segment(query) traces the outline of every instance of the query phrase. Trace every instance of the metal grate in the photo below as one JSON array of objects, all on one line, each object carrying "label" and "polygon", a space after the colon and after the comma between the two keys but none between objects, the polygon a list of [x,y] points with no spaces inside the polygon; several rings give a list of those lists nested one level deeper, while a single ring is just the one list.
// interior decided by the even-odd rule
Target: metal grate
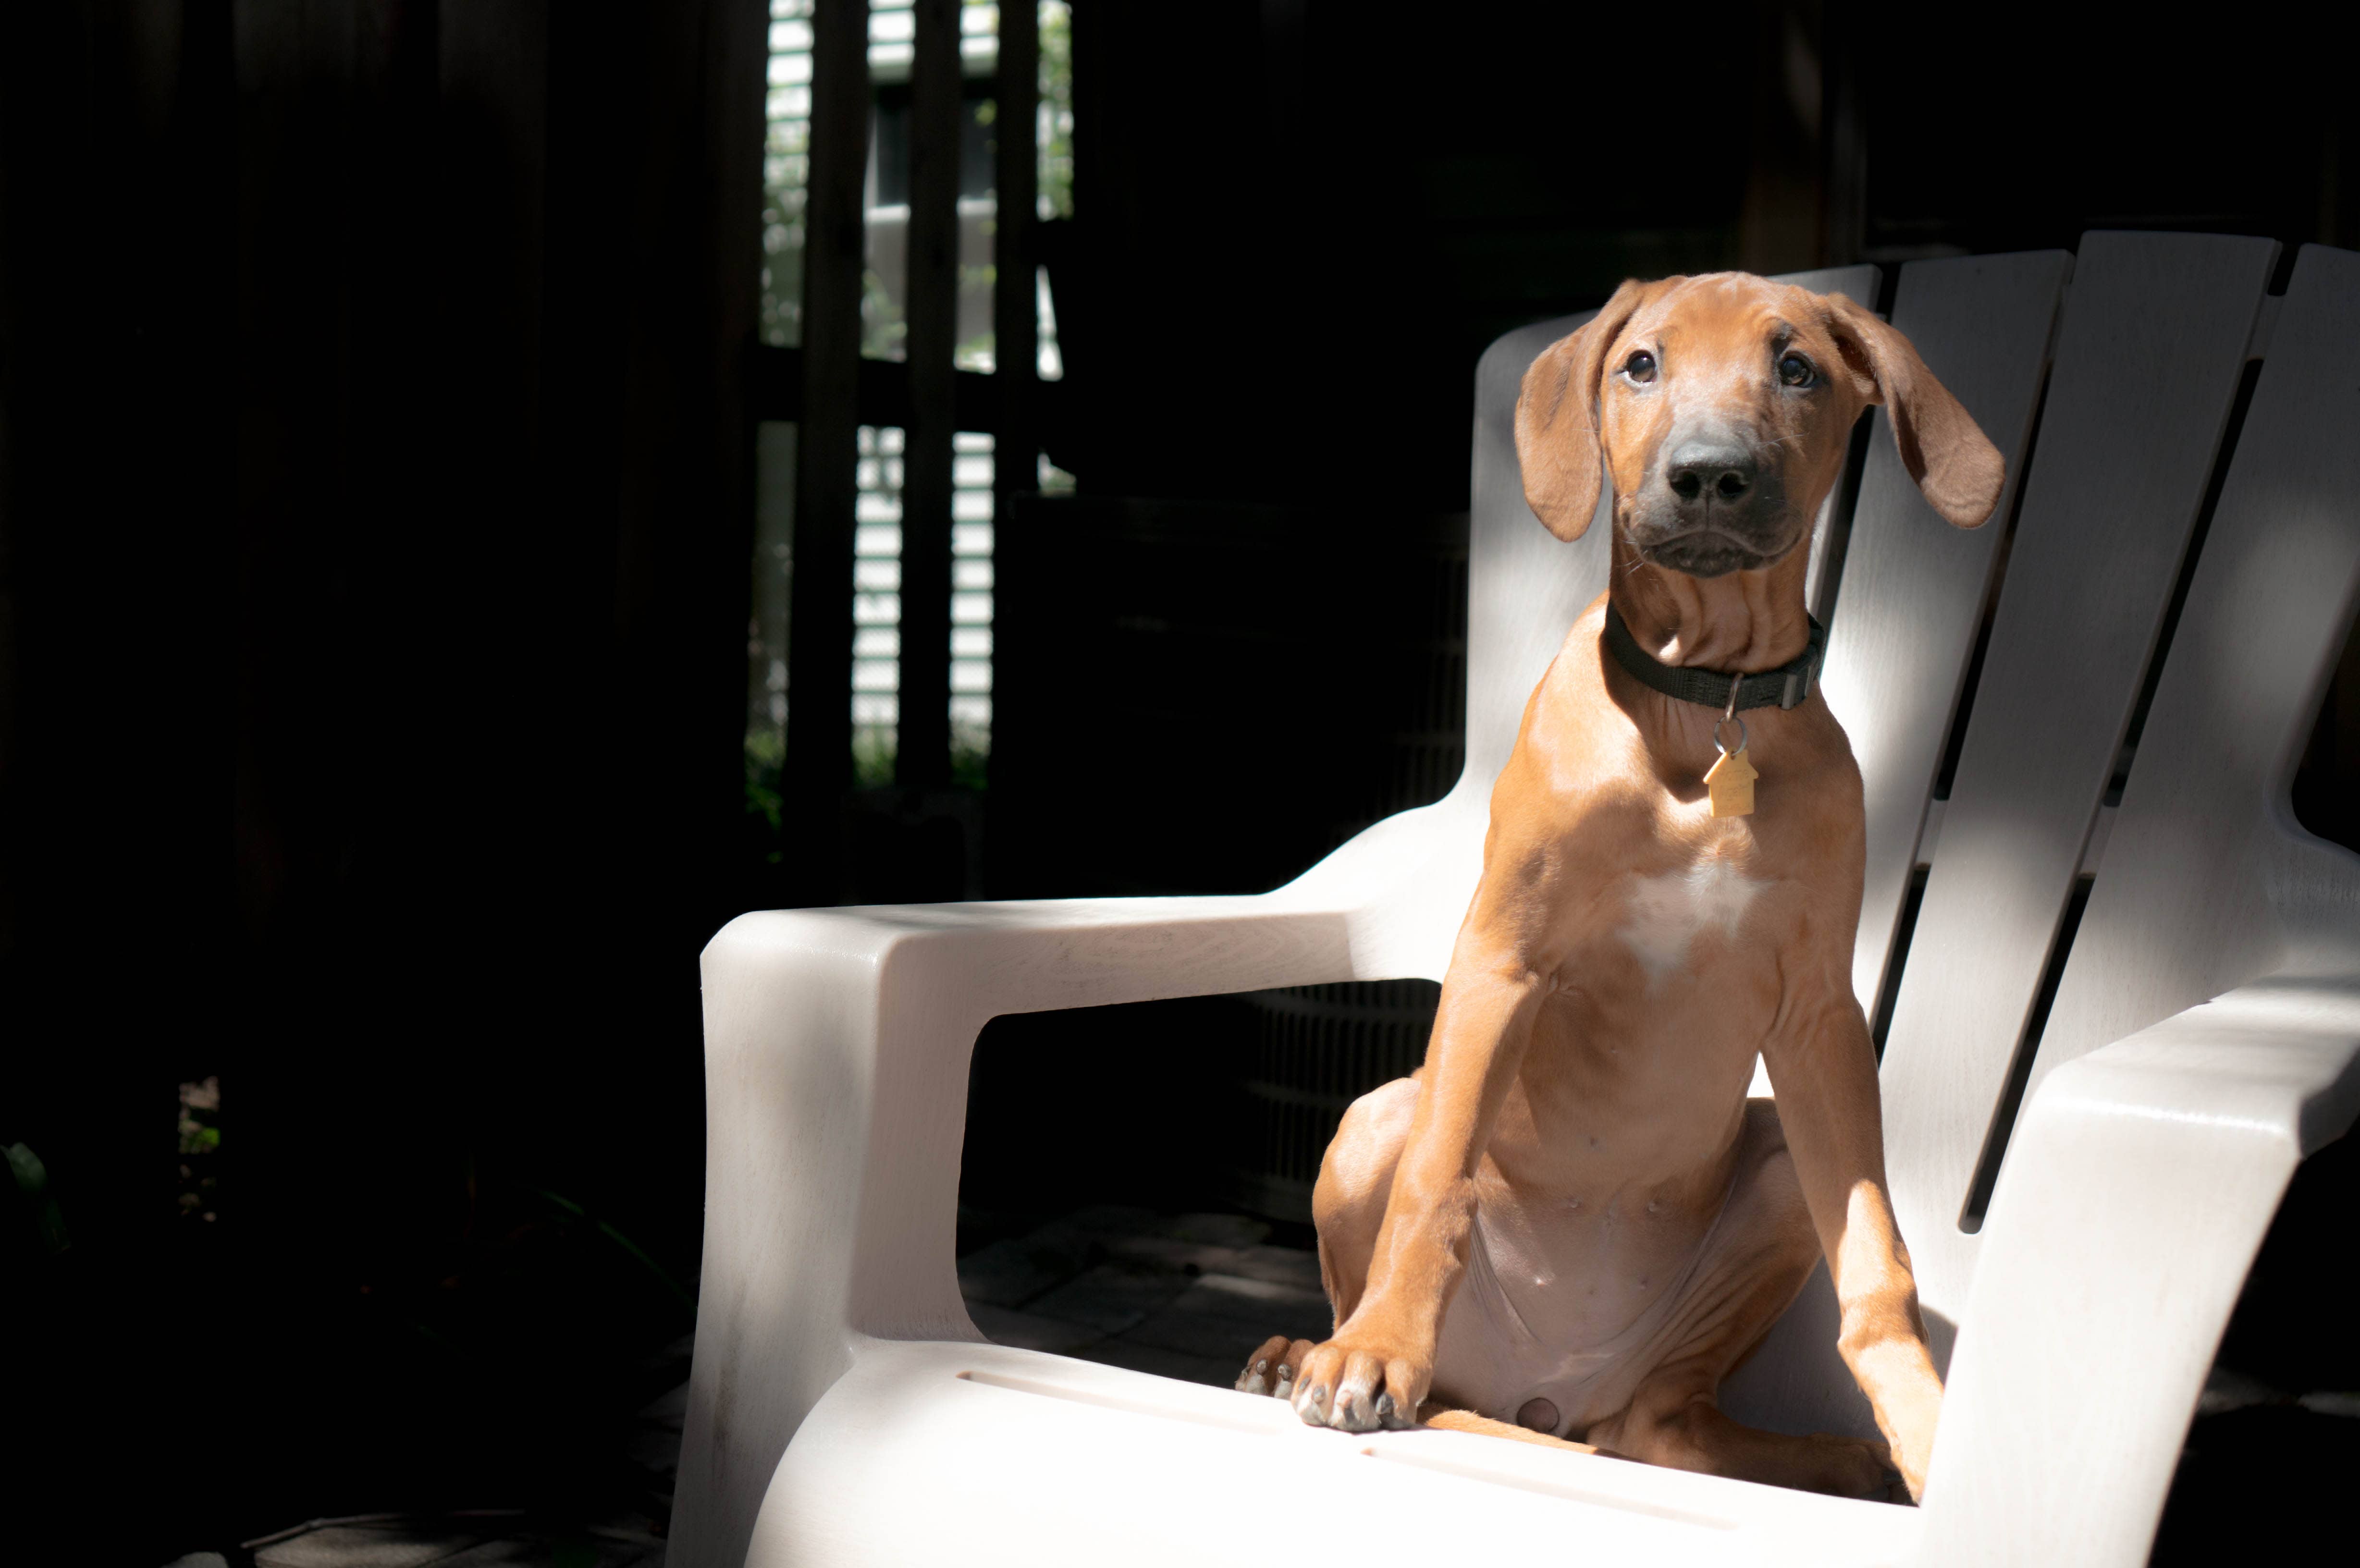
[{"label": "metal grate", "polygon": [[1368,1091],[1414,1072],[1423,1061],[1438,1004],[1439,986],[1430,981],[1407,979],[1293,987],[1251,994],[1240,998],[1255,1016],[1257,1035],[1251,1074],[1245,1084],[1248,1147],[1256,1153],[1253,1166],[1238,1171],[1237,1200],[1250,1211],[1296,1223],[1311,1220],[1311,1195],[1322,1158],[1347,1107]]},{"label": "metal grate", "polygon": [[[1308,1223],[1318,1167],[1344,1112],[1358,1096],[1415,1071],[1424,1062],[1441,988],[1428,980],[1404,979],[1295,987],[1241,996],[1256,1022],[1253,1063],[1243,1086],[1245,1164],[1237,1170],[1232,1193],[1242,1207],[1275,1219]],[[1368,817],[1342,824],[1339,841],[1371,822],[1441,797],[1458,779],[1464,763],[1468,552],[1464,531],[1455,528],[1433,545],[1417,580],[1431,585],[1424,611],[1429,633],[1416,639],[1413,703],[1401,712],[1380,797],[1368,802]]]}]

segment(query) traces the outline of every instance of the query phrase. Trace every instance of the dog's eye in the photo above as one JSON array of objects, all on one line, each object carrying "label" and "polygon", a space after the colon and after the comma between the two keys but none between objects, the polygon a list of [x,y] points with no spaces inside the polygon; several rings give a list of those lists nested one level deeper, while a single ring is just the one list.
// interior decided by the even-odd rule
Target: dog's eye
[{"label": "dog's eye", "polygon": [[1634,351],[1626,361],[1622,372],[1634,382],[1651,382],[1655,377],[1656,366],[1655,358],[1648,351]]},{"label": "dog's eye", "polygon": [[1787,353],[1779,359],[1777,367],[1779,377],[1786,386],[1800,387],[1811,385],[1816,378],[1815,366],[1800,354]]}]

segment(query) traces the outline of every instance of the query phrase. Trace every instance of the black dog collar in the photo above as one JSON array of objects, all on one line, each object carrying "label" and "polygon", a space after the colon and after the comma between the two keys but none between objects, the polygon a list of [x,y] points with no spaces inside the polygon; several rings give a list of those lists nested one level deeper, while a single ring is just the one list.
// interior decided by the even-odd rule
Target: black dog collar
[{"label": "black dog collar", "polygon": [[[1640,648],[1611,601],[1606,611],[1604,640],[1623,670],[1644,684],[1670,697],[1721,711],[1730,710],[1731,672],[1665,665]],[[1806,649],[1797,659],[1776,669],[1743,676],[1734,702],[1734,712],[1773,705],[1790,710],[1803,702],[1816,685],[1825,658],[1828,628],[1807,614],[1810,626]]]}]

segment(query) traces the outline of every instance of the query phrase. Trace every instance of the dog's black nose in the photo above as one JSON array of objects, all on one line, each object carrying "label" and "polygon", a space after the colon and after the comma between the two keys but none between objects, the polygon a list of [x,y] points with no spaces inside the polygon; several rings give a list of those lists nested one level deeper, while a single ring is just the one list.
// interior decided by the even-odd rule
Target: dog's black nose
[{"label": "dog's black nose", "polygon": [[1691,440],[1671,453],[1666,465],[1666,479],[1672,491],[1685,502],[1706,498],[1732,503],[1746,495],[1754,486],[1758,471],[1753,453],[1732,443]]}]

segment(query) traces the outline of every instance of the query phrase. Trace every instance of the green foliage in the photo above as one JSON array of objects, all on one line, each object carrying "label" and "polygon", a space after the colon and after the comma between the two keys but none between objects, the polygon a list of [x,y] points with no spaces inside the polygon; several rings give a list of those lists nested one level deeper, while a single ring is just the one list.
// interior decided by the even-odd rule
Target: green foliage
[{"label": "green foliage", "polygon": [[780,729],[766,726],[748,729],[744,741],[744,817],[757,843],[754,852],[764,863],[775,866],[783,860],[780,839],[782,825],[784,737]]},{"label": "green foliage", "polygon": [[951,757],[951,781],[955,789],[978,792],[985,791],[988,783],[989,745],[988,736],[977,736],[955,730],[952,740]]},{"label": "green foliage", "polygon": [[582,1206],[557,1193],[537,1189],[537,1195],[576,1220],[589,1225],[642,1268],[646,1273],[682,1306],[691,1325],[695,1318],[695,1298],[646,1251],[612,1225],[586,1212]]},{"label": "green foliage", "polygon": [[893,299],[883,279],[873,268],[863,268],[861,307],[862,331],[861,353],[864,357],[874,359],[899,359],[904,357],[907,328],[901,309]]},{"label": "green foliage", "polygon": [[780,826],[782,807],[781,778],[784,757],[784,737],[779,731],[767,727],[749,730],[745,738],[745,809],[748,816],[759,819],[775,833]]},{"label": "green foliage", "polygon": [[17,1193],[30,1214],[41,1253],[51,1258],[67,1250],[71,1244],[62,1213],[54,1195],[49,1192],[49,1174],[43,1160],[23,1142],[8,1145],[5,1151]]},{"label": "green foliage", "polygon": [[222,1103],[218,1076],[210,1076],[202,1081],[180,1083],[178,1136],[181,1185],[177,1205],[184,1217],[202,1223],[216,1219],[219,1180],[217,1167],[222,1138],[220,1120]]},{"label": "green foliage", "polygon": [[218,1150],[221,1137],[220,1128],[202,1127],[183,1134],[180,1149],[181,1153],[213,1153]]},{"label": "green foliage", "polygon": [[1071,20],[1069,5],[1052,2],[1041,7],[1039,34],[1040,89],[1043,113],[1040,136],[1039,189],[1040,212],[1043,217],[1066,218],[1073,216],[1073,124]]},{"label": "green foliage", "polygon": [[891,730],[880,727],[856,727],[852,743],[855,787],[864,789],[887,788],[892,786],[897,751],[896,737]]}]

